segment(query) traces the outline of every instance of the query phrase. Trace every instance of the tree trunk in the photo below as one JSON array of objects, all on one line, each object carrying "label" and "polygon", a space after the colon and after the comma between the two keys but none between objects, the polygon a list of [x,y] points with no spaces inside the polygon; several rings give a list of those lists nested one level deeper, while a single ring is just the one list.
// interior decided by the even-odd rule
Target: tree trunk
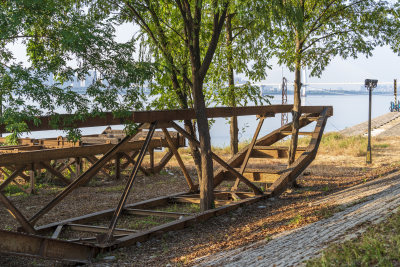
[{"label": "tree trunk", "polygon": [[[177,76],[175,72],[172,72],[171,77],[173,87],[178,96],[179,101],[181,108],[186,109],[189,107],[188,102],[188,95],[184,92],[186,91],[182,90],[179,84]],[[201,176],[201,160],[200,153],[197,146],[193,143],[194,142],[188,141],[189,145],[194,162],[199,182],[200,184]],[[195,130],[193,124],[190,120],[185,120],[184,123],[185,130],[191,134],[191,135],[195,135]]]},{"label": "tree trunk", "polygon": [[[201,157],[200,152],[198,148],[193,142],[189,141],[189,146],[191,150],[192,156],[194,161],[197,174],[199,183],[200,184],[201,179],[202,175],[201,166]],[[185,130],[193,136],[195,136],[195,129],[193,124],[191,120],[185,120],[184,122]]]},{"label": "tree trunk", "polygon": [[193,90],[194,108],[198,124],[198,129],[200,145],[201,163],[201,169],[202,177],[200,183],[200,197],[201,201],[200,204],[201,212],[215,207],[214,202],[213,164],[211,153],[211,143],[208,122],[206,114],[206,107],[204,99],[203,90],[203,83],[201,79],[195,71],[192,75],[193,79]]},{"label": "tree trunk", "polygon": [[[200,207],[202,211],[214,208],[214,187],[213,166],[210,135],[209,130],[204,96],[203,91],[203,82],[213,58],[224,22],[229,3],[227,1],[221,14],[217,11],[214,15],[213,33],[202,63],[200,35],[202,8],[202,1],[197,1],[193,8],[193,20],[187,20],[185,27],[185,34],[188,39],[186,43],[189,49],[190,54],[192,83],[192,89],[194,109],[197,120],[200,145],[201,161],[201,169],[202,177],[200,181]],[[186,5],[180,6],[182,15],[188,17],[192,17],[192,12],[188,3]],[[217,7],[216,2],[213,2],[213,6]]]},{"label": "tree trunk", "polygon": [[301,99],[300,95],[301,85],[301,66],[300,61],[301,60],[297,59],[295,65],[295,70],[294,93],[294,103],[292,113],[293,118],[292,131],[292,137],[290,145],[289,154],[288,164],[290,165],[295,161],[295,157],[297,148],[299,128],[299,119],[301,115]]},{"label": "tree trunk", "polygon": [[[234,83],[234,71],[233,62],[232,39],[233,41],[231,23],[232,15],[230,14],[226,16],[226,25],[225,23],[226,31],[226,37],[227,55],[228,73],[229,95],[229,103],[231,107],[236,107],[236,101],[234,89],[235,84]],[[230,147],[232,156],[238,152],[238,125],[237,116],[230,117]]]}]

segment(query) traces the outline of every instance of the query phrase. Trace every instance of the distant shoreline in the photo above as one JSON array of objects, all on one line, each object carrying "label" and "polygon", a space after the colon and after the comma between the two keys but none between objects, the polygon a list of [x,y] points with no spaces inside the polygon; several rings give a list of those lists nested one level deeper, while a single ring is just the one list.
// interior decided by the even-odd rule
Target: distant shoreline
[{"label": "distant shoreline", "polygon": [[[368,95],[368,92],[366,91],[355,91],[334,90],[327,92],[323,92],[309,91],[305,94],[310,95]],[[263,91],[262,94],[263,96],[272,95],[281,95],[281,92],[271,91]],[[394,95],[393,92],[373,92],[374,95],[385,95],[390,96]],[[292,91],[288,91],[287,94],[289,95],[293,95],[294,92]]]}]

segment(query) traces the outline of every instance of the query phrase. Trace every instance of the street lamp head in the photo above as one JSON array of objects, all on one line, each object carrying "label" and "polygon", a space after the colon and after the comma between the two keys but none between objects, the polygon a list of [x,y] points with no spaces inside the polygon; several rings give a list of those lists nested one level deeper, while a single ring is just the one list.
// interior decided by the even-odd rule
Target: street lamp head
[{"label": "street lamp head", "polygon": [[365,88],[366,86],[368,90],[373,89],[377,87],[378,80],[368,79],[366,79],[365,82]]}]

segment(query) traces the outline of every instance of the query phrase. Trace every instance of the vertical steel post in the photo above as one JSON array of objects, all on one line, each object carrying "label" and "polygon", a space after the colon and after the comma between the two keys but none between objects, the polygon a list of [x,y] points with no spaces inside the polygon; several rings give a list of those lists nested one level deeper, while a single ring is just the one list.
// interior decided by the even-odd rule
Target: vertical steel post
[{"label": "vertical steel post", "polygon": [[[284,76],[282,79],[281,92],[282,90],[282,105],[287,104],[287,80]],[[281,126],[282,126],[288,123],[288,114],[286,113],[282,113],[281,116]]]},{"label": "vertical steel post", "polygon": [[372,162],[371,142],[371,114],[372,96],[372,89],[371,87],[367,87],[369,92],[369,110],[368,127],[368,137],[367,154],[366,163],[369,164],[373,163]]},{"label": "vertical steel post", "polygon": [[395,111],[399,111],[399,108],[397,102],[397,79],[394,79],[394,96],[395,98],[394,103]]}]

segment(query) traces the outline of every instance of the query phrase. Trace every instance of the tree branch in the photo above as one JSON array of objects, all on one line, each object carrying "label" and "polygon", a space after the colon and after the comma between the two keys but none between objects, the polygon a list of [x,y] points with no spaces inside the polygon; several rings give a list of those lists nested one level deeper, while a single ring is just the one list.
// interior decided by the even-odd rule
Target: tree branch
[{"label": "tree branch", "polygon": [[[318,17],[313,23],[310,28],[309,32],[304,36],[304,40],[306,40],[310,34],[316,30],[323,25],[319,23],[321,22],[320,21],[324,15],[335,2],[339,0],[334,0],[329,3],[328,4]],[[317,23],[319,25],[316,27]]]},{"label": "tree branch", "polygon": [[[335,15],[343,11],[348,8],[358,4],[364,2],[364,0],[360,0],[360,1],[355,2],[349,5],[347,5],[340,9],[328,15],[324,20],[328,20],[334,16]],[[324,25],[321,21],[326,13],[327,12],[323,12],[316,21],[315,20],[314,26],[315,28],[313,29],[311,28],[309,32],[306,37],[307,37],[313,32],[317,30],[322,26]],[[315,23],[317,22],[318,19],[319,25],[315,27]],[[335,0],[331,2],[331,6],[335,1],[337,0]],[[328,9],[325,10],[328,11]]]},{"label": "tree branch", "polygon": [[218,17],[218,13],[214,15],[214,19],[213,32],[211,40],[210,40],[206,54],[200,68],[199,73],[199,74],[202,80],[205,76],[208,69],[210,65],[214,54],[217,47],[219,37],[222,30],[229,4],[229,1],[226,3],[221,15],[221,16]]},{"label": "tree branch", "polygon": [[342,34],[352,32],[355,30],[348,30],[346,31],[341,31],[333,32],[324,36],[314,39],[312,42],[302,49],[302,52],[306,51],[309,48],[316,43],[322,40],[333,36],[338,34]]}]

